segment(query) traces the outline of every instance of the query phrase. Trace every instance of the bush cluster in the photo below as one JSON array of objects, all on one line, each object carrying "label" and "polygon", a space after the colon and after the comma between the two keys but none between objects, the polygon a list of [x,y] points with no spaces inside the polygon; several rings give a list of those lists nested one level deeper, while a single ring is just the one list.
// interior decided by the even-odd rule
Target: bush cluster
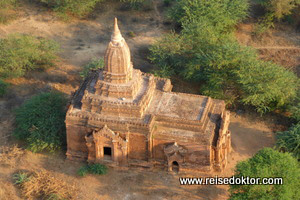
[{"label": "bush cluster", "polygon": [[215,0],[210,1],[198,0],[175,0],[176,3],[172,7],[169,11],[169,17],[176,22],[182,25],[185,25],[194,22],[199,22],[214,26],[214,31],[218,30],[218,31],[222,32],[230,30],[238,22],[245,18],[247,16],[247,12],[249,5],[247,0],[225,0],[221,1]]},{"label": "bush cluster", "polygon": [[266,148],[261,150],[251,158],[245,161],[238,163],[236,167],[234,177],[249,177],[270,178],[279,177],[283,178],[283,184],[281,185],[230,185],[230,200],[238,200],[245,199],[249,200],[264,199],[299,199],[300,193],[299,189],[300,185],[299,178],[300,180],[300,169],[299,164],[295,158],[288,153],[281,153],[277,151],[270,148]]},{"label": "bush cluster", "polygon": [[15,6],[18,2],[18,0],[1,0],[0,3],[0,8],[10,8]]},{"label": "bush cluster", "polygon": [[135,10],[144,11],[149,11],[153,9],[153,1],[151,0],[120,0],[120,1],[126,3],[122,5],[125,7],[124,8]]},{"label": "bush cluster", "polygon": [[14,136],[18,139],[25,140],[27,145],[28,149],[34,152],[39,152],[45,150],[52,152],[56,150],[61,148],[65,143],[65,123],[64,123],[66,111],[66,100],[62,94],[58,93],[50,92],[52,93],[43,93],[33,97],[25,102],[21,107],[16,110],[16,128],[14,132]]},{"label": "bush cluster", "polygon": [[274,22],[282,19],[287,16],[291,15],[295,9],[296,8],[300,5],[300,0],[255,0],[256,2],[262,6],[265,10],[266,11],[264,15],[260,18],[258,23],[256,27],[255,33],[259,35],[260,34],[264,33],[266,31],[270,28],[274,28]]},{"label": "bush cluster", "polygon": [[97,164],[88,164],[90,165],[86,165],[80,168],[77,173],[78,173],[79,176],[84,176],[88,174],[95,174],[99,175],[106,174],[107,172],[107,167],[105,165]]},{"label": "bush cluster", "polygon": [[240,103],[255,107],[258,112],[262,113],[276,109],[281,107],[295,98],[297,89],[299,86],[299,81],[293,73],[271,62],[264,62],[258,59],[257,53],[253,48],[241,46],[236,40],[233,33],[235,24],[242,20],[247,16],[248,0],[221,1],[215,0],[208,1],[198,0],[177,0],[170,12],[170,17],[181,25],[182,29],[179,34],[175,33],[167,34],[157,41],[150,49],[151,53],[149,59],[158,66],[159,70],[154,72],[158,75],[166,76],[179,75],[185,79],[203,83],[201,93],[216,98],[220,98],[225,100],[230,104]]},{"label": "bush cluster", "polygon": [[67,13],[68,14],[78,17],[83,17],[90,13],[93,10],[97,3],[98,3],[104,0],[38,0],[43,3],[48,7],[52,9],[56,12],[66,17]]},{"label": "bush cluster", "polygon": [[53,41],[28,35],[12,34],[3,39],[0,39],[0,76],[7,78],[8,77],[18,77],[24,75],[28,71],[36,69],[44,69],[50,66],[52,66],[59,48],[58,44]]},{"label": "bush cluster", "polygon": [[[98,3],[100,3],[104,1],[105,0],[37,0],[53,10],[54,12],[58,13],[59,16],[66,20],[70,17],[68,16],[73,16],[81,18],[86,16],[92,12]],[[143,3],[148,0],[119,0],[122,2],[128,3],[130,7],[139,9],[143,4]]]},{"label": "bush cluster", "polygon": [[82,78],[85,79],[88,75],[91,70],[95,70],[100,69],[104,67],[104,62],[103,58],[99,58],[101,59],[94,59],[89,63],[88,64],[83,66],[83,70],[79,73]]},{"label": "bush cluster", "polygon": [[298,123],[292,126],[286,131],[282,132],[278,132],[276,135],[276,146],[278,150],[285,152],[289,152],[293,154],[299,161],[300,159],[300,122],[298,122]]}]

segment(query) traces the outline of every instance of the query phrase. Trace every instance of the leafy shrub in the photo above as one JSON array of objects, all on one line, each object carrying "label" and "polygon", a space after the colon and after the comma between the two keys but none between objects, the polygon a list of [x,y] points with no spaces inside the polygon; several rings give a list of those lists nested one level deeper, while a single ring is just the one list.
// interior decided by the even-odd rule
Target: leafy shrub
[{"label": "leafy shrub", "polygon": [[256,60],[249,64],[251,65],[244,65],[237,71],[238,83],[242,92],[241,97],[242,103],[254,106],[258,112],[263,113],[279,108],[292,101],[296,97],[299,86],[299,81],[294,73],[288,71],[282,67],[277,65],[270,62],[265,62],[260,60]]},{"label": "leafy shrub", "polygon": [[86,165],[80,168],[77,173],[78,173],[79,176],[84,176],[88,174],[95,174],[99,175],[106,174],[107,172],[107,167],[105,165],[97,164],[88,164],[90,165]]},{"label": "leafy shrub", "polygon": [[167,66],[163,65],[165,66],[160,66],[160,68],[156,70],[152,70],[151,73],[153,73],[154,76],[165,78],[170,78],[173,74],[174,76],[174,71],[171,67]]},{"label": "leafy shrub", "polygon": [[274,18],[278,19],[282,19],[283,17],[292,13],[293,9],[298,8],[296,7],[300,5],[300,1],[298,0],[256,0],[256,2],[263,6],[267,11],[267,14],[272,15]]},{"label": "leafy shrub", "polygon": [[7,83],[0,79],[0,97],[4,96],[5,92],[6,93],[8,85]]},{"label": "leafy shrub", "polygon": [[282,132],[278,132],[276,136],[277,140],[276,143],[276,147],[280,150],[285,152],[289,152],[293,154],[299,161],[300,159],[300,123],[298,123],[289,128],[289,130]]},{"label": "leafy shrub", "polygon": [[291,117],[297,121],[300,122],[300,102],[290,108],[291,113],[292,111],[292,116]]},{"label": "leafy shrub", "polygon": [[90,13],[93,10],[97,3],[98,3],[104,0],[38,0],[41,2],[45,4],[56,12],[65,17],[66,14],[70,14],[74,16],[81,17],[83,17]]},{"label": "leafy shrub", "polygon": [[300,89],[298,89],[298,93],[296,98],[294,102],[290,102],[292,103],[290,104],[288,110],[291,114],[291,118],[295,120],[296,122],[300,122]]},{"label": "leafy shrub", "polygon": [[22,184],[30,179],[29,178],[29,177],[27,173],[23,172],[19,172],[13,175],[14,183],[14,184],[18,185]]},{"label": "leafy shrub", "polygon": [[235,170],[235,177],[256,177],[260,178],[271,177],[283,177],[283,184],[281,185],[230,185],[230,200],[238,200],[245,199],[249,200],[264,199],[298,199],[300,194],[299,189],[300,185],[299,181],[300,177],[300,171],[299,164],[296,159],[287,153],[281,153],[270,148],[266,148],[261,150],[251,158],[245,161],[238,163]]},{"label": "leafy shrub", "polygon": [[263,6],[265,8],[266,12],[264,16],[260,18],[258,23],[256,26],[255,31],[254,33],[259,35],[265,32],[270,28],[274,28],[274,22],[282,19],[286,16],[287,16],[293,13],[291,12],[300,5],[300,1],[298,0],[256,0],[256,2]]},{"label": "leafy shrub", "polygon": [[0,39],[0,76],[5,77],[16,77],[24,75],[25,72],[36,69],[43,69],[53,65],[53,62],[56,58],[56,54],[58,51],[58,44],[51,40],[41,38],[37,38],[32,36],[27,35],[13,34],[4,39]]},{"label": "leafy shrub", "polygon": [[10,8],[15,6],[18,2],[18,0],[1,0],[0,3],[0,7],[3,8]]},{"label": "leafy shrub", "polygon": [[51,152],[62,147],[65,143],[65,122],[64,124],[66,109],[65,111],[66,103],[66,99],[59,93],[43,93],[33,97],[25,102],[21,107],[16,110],[16,128],[14,132],[14,136],[18,139],[25,140],[30,151],[37,152],[44,150],[47,150]]},{"label": "leafy shrub", "polygon": [[89,63],[83,67],[83,69],[80,73],[80,75],[83,79],[86,78],[91,70],[95,70],[100,69],[104,67],[104,61],[101,57],[101,59],[94,59]]},{"label": "leafy shrub", "polygon": [[274,28],[275,27],[274,20],[274,16],[270,14],[266,14],[266,15],[260,18],[257,24],[255,24],[254,30],[253,34],[259,36],[266,32],[271,28]]},{"label": "leafy shrub", "polygon": [[121,0],[119,1],[126,3],[122,5],[125,6],[121,9],[127,10],[131,9],[136,10],[149,11],[153,9],[153,5],[152,7],[153,2],[150,0]]},{"label": "leafy shrub", "polygon": [[247,0],[225,0],[221,1],[217,0],[212,0],[208,1],[202,0],[175,0],[176,2],[172,8],[171,8],[169,13],[169,17],[174,20],[174,21],[183,25],[189,23],[197,21],[198,22],[207,23],[214,26],[216,31],[224,32],[224,30],[231,29],[235,24],[243,19],[247,16],[247,12],[249,7],[249,4]]}]

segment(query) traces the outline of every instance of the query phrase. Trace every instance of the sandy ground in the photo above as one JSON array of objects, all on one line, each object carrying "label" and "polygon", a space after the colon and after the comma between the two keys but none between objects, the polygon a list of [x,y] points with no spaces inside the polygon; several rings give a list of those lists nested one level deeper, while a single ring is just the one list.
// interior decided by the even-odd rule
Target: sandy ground
[{"label": "sandy ground", "polygon": [[[54,89],[61,91],[68,95],[79,86],[81,79],[78,74],[82,65],[86,64],[93,58],[98,58],[103,56],[111,34],[113,20],[115,16],[119,18],[121,30],[130,47],[135,68],[148,72],[153,67],[147,60],[148,46],[170,28],[163,25],[158,8],[148,12],[130,11],[121,11],[118,3],[110,3],[95,11],[93,19],[83,20],[74,20],[66,24],[58,20],[49,12],[36,6],[24,6],[20,18],[7,25],[0,25],[0,38],[12,33],[24,33],[52,39],[60,43],[62,50],[56,67],[43,72],[32,72],[21,78],[7,80],[12,84],[8,93],[4,98],[0,99],[0,145],[6,145],[14,142],[10,137],[13,127],[14,119],[12,110],[20,105],[24,100],[37,93]],[[83,178],[77,176],[76,172],[83,163],[76,163],[65,160],[64,152],[56,155],[35,154],[27,152],[14,166],[0,165],[0,195],[0,199],[21,199],[20,190],[13,185],[12,174],[21,169],[32,171],[42,169],[49,170],[55,176],[77,185],[81,192],[81,199],[91,200],[110,199],[130,200],[137,199],[210,199],[224,200],[228,198],[227,186],[179,186],[178,176],[211,176],[215,174],[169,174],[159,168],[154,171],[145,171],[138,169],[132,169],[128,171],[119,171],[111,168],[106,176],[93,176],[89,175]],[[233,151],[226,171],[218,176],[231,176],[235,165],[238,161],[247,159],[260,149],[274,144],[273,131],[278,129],[276,121],[263,122],[266,120],[244,114],[240,115],[233,113],[230,128],[232,132],[232,141]],[[246,28],[241,25],[237,34],[239,40],[242,44],[260,47],[271,45],[283,45],[280,43],[276,44],[253,42],[246,24]],[[174,90],[182,92],[197,93],[199,87],[175,79]],[[128,37],[131,30],[136,36],[132,38]],[[300,45],[293,42],[285,44],[296,46]],[[279,33],[278,37],[284,40]]]},{"label": "sandy ground", "polygon": [[278,24],[276,26],[276,30],[270,30],[261,36],[257,36],[253,35],[253,31],[255,27],[253,22],[248,22],[243,24],[238,25],[237,30],[235,34],[239,42],[243,45],[247,46],[251,46],[257,49],[260,55],[260,58],[265,60],[272,61],[285,67],[288,69],[297,73],[298,77],[300,77],[300,36],[299,31],[297,32],[295,28],[284,25]]}]

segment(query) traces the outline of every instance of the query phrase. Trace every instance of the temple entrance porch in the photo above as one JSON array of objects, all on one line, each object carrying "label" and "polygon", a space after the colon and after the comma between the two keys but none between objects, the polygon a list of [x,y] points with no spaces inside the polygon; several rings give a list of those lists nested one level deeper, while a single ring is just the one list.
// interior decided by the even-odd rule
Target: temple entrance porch
[{"label": "temple entrance porch", "polygon": [[95,130],[89,135],[85,137],[88,150],[88,162],[96,163],[107,162],[111,163],[111,162],[118,165],[121,164],[126,163],[127,159],[127,141],[122,138],[116,133],[115,133],[111,130],[105,125],[101,130]]}]

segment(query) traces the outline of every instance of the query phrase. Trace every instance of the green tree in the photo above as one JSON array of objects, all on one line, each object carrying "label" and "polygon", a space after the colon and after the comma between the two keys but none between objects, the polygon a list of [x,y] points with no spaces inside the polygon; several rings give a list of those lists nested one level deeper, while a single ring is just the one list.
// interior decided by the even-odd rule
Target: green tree
[{"label": "green tree", "polygon": [[59,93],[50,92],[52,93],[43,93],[33,97],[25,102],[21,107],[16,110],[16,128],[14,132],[14,136],[18,139],[26,141],[28,149],[34,152],[38,152],[40,151],[47,150],[51,152],[62,147],[65,143],[65,122],[64,124],[66,109],[66,99]]},{"label": "green tree", "polygon": [[255,33],[259,35],[265,32],[269,29],[275,27],[274,23],[275,21],[279,21],[284,18],[284,17],[292,14],[293,10],[299,6],[300,4],[300,0],[256,0],[256,2],[263,6],[266,11],[266,12],[263,17],[260,18],[257,25],[256,24]]},{"label": "green tree", "polygon": [[208,1],[204,0],[176,0],[174,6],[170,9],[169,13],[169,17],[178,23],[183,24],[191,23],[196,21],[202,23],[200,22],[209,23],[215,27],[215,31],[223,32],[231,28],[237,23],[246,17],[249,6],[248,0],[225,0],[221,1],[217,0],[212,0]]},{"label": "green tree", "polygon": [[283,177],[283,185],[231,185],[229,190],[230,194],[230,200],[258,200],[256,199],[265,200],[284,200],[299,199],[300,193],[299,189],[300,185],[300,169],[299,164],[295,158],[288,153],[281,153],[277,151],[270,148],[266,148],[261,150],[251,158],[245,161],[238,163],[235,170],[235,177],[253,177],[264,178],[268,177],[272,178],[277,177]]},{"label": "green tree", "polygon": [[[226,100],[229,104],[238,102],[255,107],[258,112],[262,113],[276,109],[281,107],[295,98],[299,82],[294,74],[286,70],[282,67],[269,62],[264,62],[258,59],[257,53],[253,48],[241,46],[236,40],[233,34],[233,25],[246,16],[247,7],[245,2],[227,1],[177,1],[180,6],[173,11],[173,18],[182,23],[182,29],[180,34],[173,33],[165,35],[151,46],[149,59],[160,68],[153,73],[166,77],[176,74],[187,80],[195,81],[202,84],[201,93],[216,98],[220,98]],[[232,7],[237,7],[241,9],[238,13],[232,13],[235,9],[228,9]],[[239,6],[239,3],[244,4]]]},{"label": "green tree", "polygon": [[295,74],[271,62],[265,62],[257,59],[245,64],[237,71],[238,83],[240,85],[241,95],[241,101],[245,104],[254,106],[258,112],[262,113],[274,110],[274,109],[279,108],[289,103],[296,97],[299,86],[299,80]]},{"label": "green tree", "polygon": [[283,17],[292,13],[293,9],[300,5],[300,0],[256,0],[256,2],[260,4],[266,9],[267,13],[268,14],[274,16],[272,17],[278,20],[283,18]]},{"label": "green tree", "polygon": [[0,40],[0,76],[5,77],[16,77],[24,75],[28,71],[36,69],[43,69],[53,65],[54,62],[57,57],[56,55],[59,49],[58,44],[54,41],[41,38],[37,38],[29,35],[13,34],[5,38]]},{"label": "green tree", "polygon": [[68,18],[67,14],[71,14],[71,15],[79,17],[83,17],[90,13],[95,7],[97,3],[104,1],[102,0],[38,0],[43,3],[47,6],[51,8],[56,12],[58,13],[63,17],[67,19]]}]

